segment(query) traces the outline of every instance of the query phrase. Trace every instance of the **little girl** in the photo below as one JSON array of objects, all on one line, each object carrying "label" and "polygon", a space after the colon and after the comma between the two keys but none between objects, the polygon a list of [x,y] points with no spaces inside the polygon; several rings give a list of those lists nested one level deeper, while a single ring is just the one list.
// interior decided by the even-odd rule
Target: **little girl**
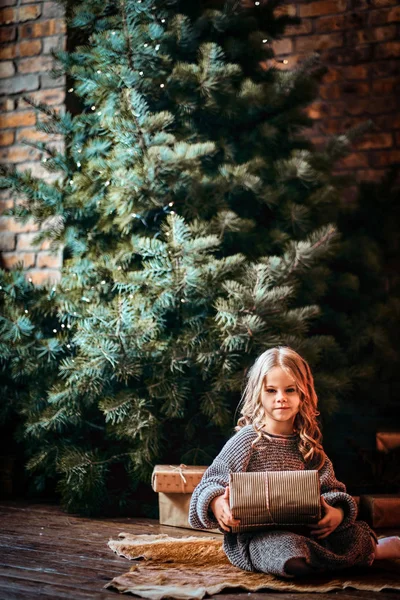
[{"label": "little girl", "polygon": [[[317,422],[317,398],[309,365],[298,353],[287,347],[277,347],[264,352],[250,369],[243,397],[242,415],[236,428],[237,433],[228,441],[205,473],[192,495],[189,520],[192,527],[205,529],[219,527],[225,532],[223,548],[231,563],[245,570],[263,572],[287,578],[312,572],[331,571],[356,565],[369,566],[376,559],[400,558],[400,538],[390,537],[379,540],[364,521],[356,521],[357,507],[352,497],[346,493],[345,485],[336,479],[332,465],[321,444],[322,437]],[[319,470],[323,516],[317,524],[309,527],[306,535],[273,528],[255,533],[232,533],[230,527],[239,523],[233,518],[229,505],[229,472],[299,470],[315,469]]]}]

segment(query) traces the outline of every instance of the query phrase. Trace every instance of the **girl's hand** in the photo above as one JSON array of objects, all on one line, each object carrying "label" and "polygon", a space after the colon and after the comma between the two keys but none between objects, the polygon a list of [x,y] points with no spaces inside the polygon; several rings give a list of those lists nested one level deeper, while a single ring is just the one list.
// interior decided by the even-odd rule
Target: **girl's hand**
[{"label": "girl's hand", "polygon": [[211,501],[210,506],[221,528],[225,531],[230,532],[232,526],[240,525],[240,520],[234,519],[230,509],[229,502],[229,495],[230,491],[229,486],[227,486],[223,495],[218,496]]},{"label": "girl's hand", "polygon": [[324,515],[322,519],[315,525],[309,526],[314,530],[310,533],[318,539],[324,539],[329,535],[340,525],[343,520],[344,516],[344,511],[340,508],[336,508],[329,505],[321,495],[321,501],[322,507],[324,511]]}]

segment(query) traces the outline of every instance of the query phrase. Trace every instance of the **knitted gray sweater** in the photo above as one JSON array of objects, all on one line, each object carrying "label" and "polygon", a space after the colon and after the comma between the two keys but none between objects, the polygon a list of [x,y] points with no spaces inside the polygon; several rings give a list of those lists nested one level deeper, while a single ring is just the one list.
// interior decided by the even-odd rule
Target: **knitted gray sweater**
[{"label": "knitted gray sweater", "polygon": [[[304,557],[309,565],[317,570],[331,570],[350,566],[372,564],[376,537],[367,524],[360,521],[356,523],[357,505],[351,496],[347,494],[345,485],[336,479],[331,461],[327,458],[320,472],[321,494],[330,506],[340,506],[344,511],[344,519],[338,528],[325,539],[315,540],[306,535],[274,529],[263,532],[237,534],[224,532],[224,549],[231,563],[243,569],[251,571],[261,571],[287,577],[284,567],[286,562],[293,557]],[[231,437],[205,473],[200,483],[193,492],[190,506],[189,521],[192,527],[205,529],[220,527],[210,508],[210,503],[212,499],[222,494],[229,481],[229,473],[241,471],[260,471],[303,470],[307,468],[298,447],[298,436],[265,436],[252,447],[251,442],[257,438],[257,434],[251,425],[247,425]]]}]

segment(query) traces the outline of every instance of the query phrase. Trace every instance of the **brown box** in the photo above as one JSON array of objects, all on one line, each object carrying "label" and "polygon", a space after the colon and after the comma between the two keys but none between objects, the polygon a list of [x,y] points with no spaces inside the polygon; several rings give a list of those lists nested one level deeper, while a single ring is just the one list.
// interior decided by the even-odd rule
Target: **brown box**
[{"label": "brown box", "polygon": [[[190,526],[188,519],[190,502],[192,494],[190,493],[167,493],[159,492],[159,521],[161,525],[165,525],[190,529],[195,529]],[[217,529],[208,529],[207,531],[214,533],[222,533]]]},{"label": "brown box", "polygon": [[365,520],[374,528],[379,528],[400,527],[400,494],[377,494],[375,495],[362,495],[360,499],[360,518]]},{"label": "brown box", "polygon": [[382,452],[387,453],[399,447],[400,447],[400,431],[392,431],[386,430],[384,431],[378,431],[376,434],[376,447],[378,451]]},{"label": "brown box", "polygon": [[155,465],[152,476],[152,487],[155,492],[162,492],[168,494],[176,493],[185,494],[189,494],[193,492],[195,488],[200,482],[204,473],[208,467],[206,466],[187,466],[183,464],[179,465]]}]

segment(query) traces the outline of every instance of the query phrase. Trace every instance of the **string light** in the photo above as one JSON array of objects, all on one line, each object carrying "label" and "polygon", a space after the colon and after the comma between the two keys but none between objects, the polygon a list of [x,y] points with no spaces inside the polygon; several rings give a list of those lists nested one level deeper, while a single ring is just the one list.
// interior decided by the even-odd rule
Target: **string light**
[{"label": "string light", "polygon": [[45,162],[43,163],[47,162],[47,158],[43,158],[42,162]]},{"label": "string light", "polygon": [[284,63],[282,64],[288,64],[288,60],[286,59],[285,58],[282,62]]},{"label": "string light", "polygon": [[161,21],[161,23],[165,23],[166,19],[164,18],[162,18]]},{"label": "string light", "polygon": [[53,333],[57,333],[57,330],[55,329],[53,329]]},{"label": "string light", "polygon": [[175,213],[176,215],[175,211],[171,210],[173,211],[170,211],[170,214],[174,215]]},{"label": "string light", "polygon": [[81,167],[81,163],[79,161],[76,163],[78,168]]},{"label": "string light", "polygon": [[68,344],[65,346],[69,349],[72,347],[70,346],[72,345]]},{"label": "string light", "polygon": [[258,2],[257,0],[255,3],[255,6],[259,6],[260,4],[259,0]]},{"label": "string light", "polygon": [[69,323],[67,326],[68,329],[71,329],[71,325]]},{"label": "string light", "polygon": [[118,270],[120,271],[122,268],[121,266],[118,266],[117,269]]},{"label": "string light", "polygon": [[102,113],[101,111],[98,111],[97,114],[98,115],[100,116]]},{"label": "string light", "polygon": [[166,85],[162,83],[161,85],[160,83],[160,88],[164,88],[165,86]]},{"label": "string light", "polygon": [[144,43],[143,45],[145,48],[148,47],[148,43]]},{"label": "string light", "polygon": [[97,70],[97,74],[101,74],[101,70]]},{"label": "string light", "polygon": [[91,108],[92,111],[95,111],[96,110],[96,106],[93,105]]},{"label": "string light", "polygon": [[82,149],[78,149],[77,151],[78,153],[82,153]]},{"label": "string light", "polygon": [[110,185],[110,181],[109,180],[105,182],[105,186],[109,186]]},{"label": "string light", "polygon": [[74,88],[69,88],[68,91],[70,93],[72,93],[74,90]]},{"label": "string light", "polygon": [[168,206],[172,207],[174,204],[175,203],[171,201],[168,205]]},{"label": "string light", "polygon": [[101,282],[102,285],[105,285],[106,283],[105,279],[104,281],[103,279]]},{"label": "string light", "polygon": [[263,39],[262,41],[264,44],[268,42],[268,39]]},{"label": "string light", "polygon": [[26,308],[24,311],[25,314],[28,314],[28,310]]},{"label": "string light", "polygon": [[28,280],[31,284],[32,282],[32,278],[29,278]]},{"label": "string light", "polygon": [[160,46],[158,43],[155,47],[155,50],[158,51],[160,47]]},{"label": "string light", "polygon": [[143,74],[144,74],[142,70],[141,72],[140,70],[139,75],[143,76]]},{"label": "string light", "polygon": [[64,329],[65,327],[64,323],[63,325],[62,323],[61,328]]},{"label": "string light", "polygon": [[69,183],[71,185],[73,185],[73,180],[70,180]]},{"label": "string light", "polygon": [[114,34],[117,32],[113,31],[111,33],[112,35],[116,35]]}]

